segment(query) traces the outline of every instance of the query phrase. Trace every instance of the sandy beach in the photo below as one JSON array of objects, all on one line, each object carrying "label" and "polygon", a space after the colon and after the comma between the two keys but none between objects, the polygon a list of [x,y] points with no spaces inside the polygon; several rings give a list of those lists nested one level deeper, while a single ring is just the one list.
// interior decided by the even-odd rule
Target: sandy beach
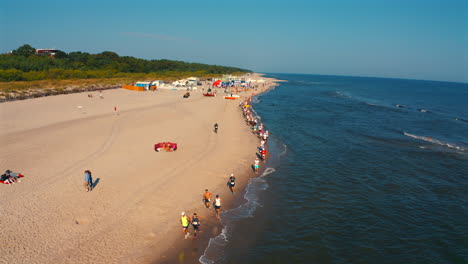
[{"label": "sandy beach", "polygon": [[[91,99],[86,93],[72,94],[31,99],[0,104],[0,169],[23,173],[25,177],[18,184],[0,185],[0,217],[1,221],[0,240],[2,247],[0,263],[152,263],[172,256],[164,256],[183,236],[179,221],[180,212],[185,211],[190,215],[197,212],[202,219],[215,219],[214,210],[205,209],[200,197],[206,188],[225,199],[225,206],[229,206],[231,194],[225,184],[231,173],[236,173],[240,187],[247,182],[250,168],[255,156],[258,140],[244,121],[237,100],[224,100],[221,94],[214,98],[203,97],[202,91],[193,92],[190,98],[184,99],[182,91],[163,90],[154,92],[138,92],[121,89],[103,91],[103,100],[96,91]],[[166,141],[179,143],[176,152],[154,152],[154,144]],[[93,192],[86,192],[83,186],[85,169],[91,170],[95,185]],[[255,92],[261,92],[273,84],[271,78]],[[212,130],[215,122],[221,125],[216,135]],[[240,96],[250,96],[253,91],[248,91]]]}]

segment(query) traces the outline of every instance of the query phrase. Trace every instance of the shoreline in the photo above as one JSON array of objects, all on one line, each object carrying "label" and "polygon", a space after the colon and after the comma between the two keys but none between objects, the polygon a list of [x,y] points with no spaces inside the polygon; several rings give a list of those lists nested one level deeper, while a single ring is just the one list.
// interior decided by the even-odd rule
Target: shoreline
[{"label": "shoreline", "polygon": [[[213,205],[208,210],[203,204],[188,211],[197,213],[202,211],[209,210],[213,213],[209,220],[201,219],[202,223],[197,239],[193,239],[193,227],[189,226],[190,235],[189,239],[183,239],[183,237],[180,226],[171,232],[180,233],[180,237],[175,239],[171,244],[170,248],[164,252],[161,256],[154,256],[148,263],[154,264],[187,263],[201,263],[199,260],[204,254],[211,239],[217,236],[221,233],[223,226],[220,220],[215,218],[214,214]],[[235,174],[236,178],[236,194],[234,197],[230,192],[226,184],[217,187],[224,190],[213,195],[219,194],[223,200],[223,204],[221,214],[226,211],[236,208],[247,201],[244,196],[250,179],[257,177],[263,174],[266,168],[265,166],[270,154],[268,154],[266,160],[261,163],[262,165],[257,174],[252,170],[252,164],[246,165],[242,165],[235,171],[243,171],[240,173]],[[255,97],[263,93],[268,92],[276,86],[278,82],[283,81],[272,78],[268,78],[268,84],[251,96]],[[251,131],[249,136],[255,138],[258,147],[259,141],[258,134]],[[247,124],[243,117],[243,125],[251,130],[251,126]],[[242,116],[241,108],[239,108],[239,114]],[[256,153],[252,153],[252,157],[256,157]],[[250,97],[247,95],[241,98],[245,98]],[[263,73],[259,76],[263,77]],[[202,192],[199,196],[202,197]],[[226,180],[228,175],[227,173]]]},{"label": "shoreline", "polygon": [[[0,186],[7,200],[2,206],[2,217],[6,223],[20,223],[0,230],[0,236],[11,246],[0,258],[1,263],[153,263],[154,259],[160,257],[183,237],[178,218],[182,210],[191,215],[195,209],[202,219],[202,232],[199,238],[207,237],[210,214],[206,214],[201,202],[194,206],[194,202],[200,201],[204,189],[208,188],[214,194],[219,193],[224,201],[222,211],[233,205],[226,184],[229,174],[235,172],[238,196],[250,177],[244,176],[253,160],[258,141],[246,125],[238,106],[238,101],[203,97],[200,91],[194,91],[189,99],[182,98],[183,91],[135,92],[122,89],[103,91],[104,98],[88,98],[86,93],[71,94],[11,102],[0,105],[0,135],[3,144],[0,154],[0,168],[19,172],[25,175],[20,184]],[[156,153],[152,146],[159,141],[170,141],[179,143],[179,150],[172,153]],[[87,193],[82,186],[83,169],[90,169],[97,184],[92,192]],[[211,130],[213,122],[220,122],[220,130],[216,136]],[[255,93],[271,88],[266,86]]]}]

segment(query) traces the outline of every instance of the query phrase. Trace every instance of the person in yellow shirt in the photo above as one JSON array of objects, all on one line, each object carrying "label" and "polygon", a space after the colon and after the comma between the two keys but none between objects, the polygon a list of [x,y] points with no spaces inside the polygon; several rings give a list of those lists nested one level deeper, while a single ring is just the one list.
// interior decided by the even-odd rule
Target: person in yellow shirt
[{"label": "person in yellow shirt", "polygon": [[187,239],[190,233],[188,232],[188,228],[191,222],[191,221],[190,217],[185,214],[185,212],[182,212],[181,215],[180,219],[183,229],[183,231],[185,235],[185,239]]}]

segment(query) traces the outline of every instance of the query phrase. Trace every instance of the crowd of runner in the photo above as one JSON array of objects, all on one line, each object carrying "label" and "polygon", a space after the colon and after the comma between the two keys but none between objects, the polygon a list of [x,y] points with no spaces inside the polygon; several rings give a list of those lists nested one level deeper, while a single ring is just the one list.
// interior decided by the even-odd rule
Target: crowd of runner
[{"label": "crowd of runner", "polygon": [[264,124],[261,122],[259,122],[259,117],[255,115],[252,110],[251,105],[252,100],[250,96],[245,101],[241,101],[239,104],[242,109],[243,113],[246,123],[252,127],[252,131],[257,135],[260,140],[260,144],[258,148],[258,153],[257,157],[254,161],[253,168],[256,174],[258,173],[260,165],[260,159],[265,162],[267,155],[267,150],[265,144],[269,137],[269,131],[264,129]]},{"label": "crowd of runner", "polygon": [[[258,173],[260,168],[260,159],[265,162],[267,155],[267,150],[265,145],[269,136],[269,131],[264,129],[264,124],[260,122],[258,117],[252,112],[251,107],[252,100],[250,96],[245,101],[241,101],[239,105],[243,111],[243,115],[247,124],[252,127],[252,131],[259,137],[259,144],[257,156],[254,161],[253,168],[255,173]],[[197,238],[198,233],[200,230],[201,223],[200,218],[195,212],[192,217],[188,216],[185,212],[181,212],[180,220],[183,230],[185,240],[190,236],[189,227],[192,225],[194,232],[193,238]],[[222,204],[222,200],[219,195],[216,195],[213,204],[211,200],[213,194],[206,189],[201,200],[205,203],[205,207],[209,209],[212,203],[215,210],[215,214],[218,219],[220,218],[220,212]],[[227,185],[233,195],[235,194],[235,190],[236,178],[232,172],[227,182]],[[216,123],[214,126],[214,132],[217,133],[219,125]]]}]

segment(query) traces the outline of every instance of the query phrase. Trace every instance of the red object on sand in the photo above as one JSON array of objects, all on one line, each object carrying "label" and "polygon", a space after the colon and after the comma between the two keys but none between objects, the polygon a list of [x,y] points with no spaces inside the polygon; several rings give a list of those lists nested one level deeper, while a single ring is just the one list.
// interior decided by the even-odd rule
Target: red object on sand
[{"label": "red object on sand", "polygon": [[213,87],[218,86],[222,85],[221,84],[221,80],[218,80],[213,83]]},{"label": "red object on sand", "polygon": [[[177,149],[177,143],[167,142],[161,142],[154,145],[155,152],[156,150],[157,152],[161,150],[164,149],[164,145],[167,149],[167,147],[174,151],[178,150]],[[159,148],[160,150],[158,150]]]},{"label": "red object on sand", "polygon": [[[25,176],[23,175],[22,175],[21,173],[16,176],[19,178],[21,178]],[[0,183],[7,184],[11,184],[8,182],[4,181],[0,181]]]}]

